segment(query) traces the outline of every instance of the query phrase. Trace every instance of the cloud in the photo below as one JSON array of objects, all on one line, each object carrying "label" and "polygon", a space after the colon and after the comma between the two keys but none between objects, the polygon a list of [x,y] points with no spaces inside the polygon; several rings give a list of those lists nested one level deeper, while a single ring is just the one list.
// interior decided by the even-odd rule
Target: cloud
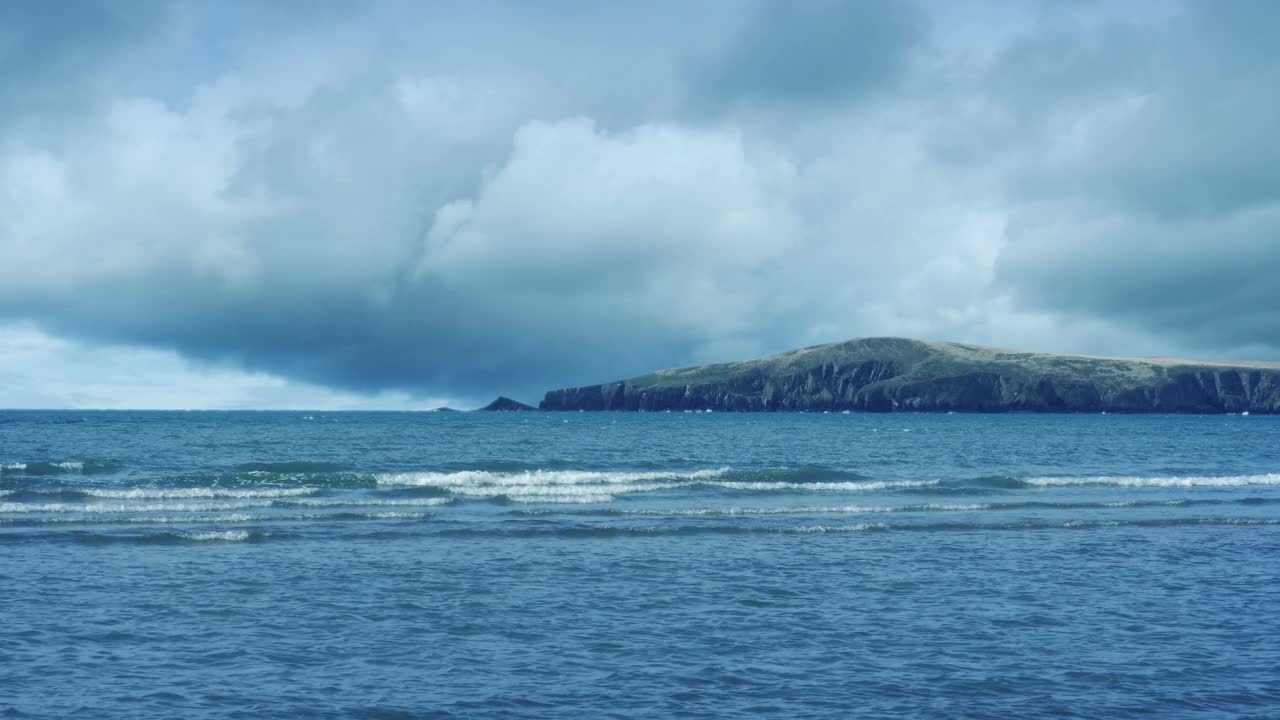
[{"label": "cloud", "polygon": [[701,97],[713,103],[743,106],[755,103],[813,103],[828,105],[879,89],[892,87],[898,82],[912,52],[920,47],[927,31],[927,16],[911,3],[870,0],[851,3],[826,0],[806,2],[763,2],[722,50],[698,65],[693,74]]},{"label": "cloud", "polygon": [[[1010,50],[992,74],[1007,79],[1010,64],[1026,64],[1028,57],[1064,57],[1063,46],[1079,50],[1053,81],[1074,90],[1053,94],[1030,107],[1017,103],[1029,96],[1017,86],[1004,89],[1008,102],[1029,126],[1010,171],[1008,195],[1017,212],[997,276],[1028,306],[1131,323],[1203,352],[1260,345],[1274,354],[1280,345],[1280,323],[1270,309],[1280,297],[1278,286],[1256,270],[1280,261],[1280,154],[1272,140],[1280,112],[1280,62],[1267,31],[1280,17],[1273,3],[1239,5],[1232,14],[1203,3],[1153,28],[1113,27],[1103,32],[1030,39]],[[1045,72],[1024,79],[1026,84],[1045,80]]]},{"label": "cloud", "polygon": [[[302,23],[251,5],[121,6],[98,33],[53,16],[15,18],[70,54],[28,73],[1,72],[24,117],[0,127],[0,316],[84,346],[148,348],[188,362],[354,392],[476,398],[501,391],[534,401],[546,387],[605,380],[666,366],[731,359],[859,335],[895,334],[1083,352],[1280,356],[1273,285],[1260,270],[1277,262],[1278,159],[1270,138],[1280,111],[1280,62],[1266,37],[1276,15],[1270,4],[1242,4],[1231,14],[1194,2],[1184,10],[1102,3],[1037,12],[991,0],[966,24],[932,6],[897,3],[705,3],[669,22],[677,7],[614,9],[566,4],[555,18],[522,4],[492,3],[445,9],[412,4],[324,5]],[[198,40],[197,26],[227,29],[217,44]],[[41,83],[60,88],[64,104],[39,101]]]},{"label": "cloud", "polygon": [[[129,346],[88,344],[49,336],[27,323],[0,324],[0,408],[23,409],[169,409],[226,410],[268,408],[284,410],[425,410],[460,401],[395,392],[357,394],[298,382],[271,374],[245,372],[232,367],[193,364],[172,352]],[[460,402],[462,407],[479,403],[474,399]]]},{"label": "cloud", "polygon": [[86,100],[96,96],[114,65],[125,61],[133,45],[142,42],[164,22],[166,8],[158,4],[123,0],[87,0],[73,6],[60,3],[8,2],[0,6],[0,91],[5,103],[4,124],[35,115],[48,121],[63,113],[75,113],[84,109]]}]

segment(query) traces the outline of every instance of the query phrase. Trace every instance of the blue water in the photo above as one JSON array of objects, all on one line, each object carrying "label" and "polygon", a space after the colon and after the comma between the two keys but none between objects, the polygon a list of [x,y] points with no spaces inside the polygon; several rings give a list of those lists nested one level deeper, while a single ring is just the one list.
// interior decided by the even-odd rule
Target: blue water
[{"label": "blue water", "polygon": [[529,414],[2,412],[0,421],[0,717],[173,718],[312,718],[561,717],[1280,718],[1280,418],[1224,416]]}]

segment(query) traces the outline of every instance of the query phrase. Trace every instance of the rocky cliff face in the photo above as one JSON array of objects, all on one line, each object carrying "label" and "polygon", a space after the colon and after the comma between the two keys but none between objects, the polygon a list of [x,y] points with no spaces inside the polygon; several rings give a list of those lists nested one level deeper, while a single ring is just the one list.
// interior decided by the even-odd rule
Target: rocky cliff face
[{"label": "rocky cliff face", "polygon": [[972,346],[882,338],[812,348],[754,361],[668,371],[626,381],[549,391],[539,406],[544,410],[875,411],[1198,413],[1280,413],[1280,365],[1195,363],[1186,361],[1092,358],[1003,351]]}]

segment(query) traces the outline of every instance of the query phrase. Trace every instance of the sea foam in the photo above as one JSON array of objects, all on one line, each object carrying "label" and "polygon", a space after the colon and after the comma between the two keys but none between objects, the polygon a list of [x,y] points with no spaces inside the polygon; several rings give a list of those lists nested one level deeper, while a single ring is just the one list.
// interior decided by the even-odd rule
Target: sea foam
[{"label": "sea foam", "polygon": [[1222,476],[1156,476],[1152,477],[1132,476],[1053,477],[1034,477],[1023,480],[1027,485],[1041,487],[1084,485],[1107,485],[1127,487],[1234,487],[1254,485],[1280,485],[1280,473]]},{"label": "sea foam", "polygon": [[154,503],[146,504],[124,503],[22,503],[8,502],[0,503],[0,513],[113,513],[136,512],[202,512],[236,510],[271,506],[271,501],[238,501],[217,503]]},{"label": "sea foam", "polygon": [[264,498],[286,498],[310,495],[316,492],[317,488],[303,487],[298,488],[231,489],[215,488],[140,488],[124,490],[84,489],[78,490],[90,496],[114,499],[160,499],[203,498],[216,499],[220,498],[239,499]]},{"label": "sea foam", "polygon": [[623,471],[612,472],[571,470],[542,470],[506,473],[479,470],[450,472],[383,473],[374,476],[378,485],[383,486],[459,488],[517,486],[521,487],[596,484],[619,484],[655,481],[694,481],[718,477],[729,471],[728,467],[681,473],[677,471],[635,472]]},{"label": "sea foam", "polygon": [[207,541],[240,542],[250,539],[250,532],[241,530],[229,530],[227,531],[216,531],[187,533],[179,535],[181,538],[194,541]]},{"label": "sea foam", "polygon": [[721,481],[707,483],[707,484],[730,489],[758,491],[783,490],[849,491],[876,491],[880,490],[914,488],[935,486],[939,484],[937,480],[922,480],[918,481],[878,481],[856,482],[811,482],[801,483],[780,481],[774,482],[759,482]]}]

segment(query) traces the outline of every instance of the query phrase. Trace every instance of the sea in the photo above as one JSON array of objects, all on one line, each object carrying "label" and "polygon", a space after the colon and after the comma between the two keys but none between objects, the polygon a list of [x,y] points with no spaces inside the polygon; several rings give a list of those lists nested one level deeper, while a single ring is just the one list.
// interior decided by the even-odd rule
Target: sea
[{"label": "sea", "polygon": [[1280,416],[894,414],[149,412],[0,411],[0,718],[1280,718]]}]

